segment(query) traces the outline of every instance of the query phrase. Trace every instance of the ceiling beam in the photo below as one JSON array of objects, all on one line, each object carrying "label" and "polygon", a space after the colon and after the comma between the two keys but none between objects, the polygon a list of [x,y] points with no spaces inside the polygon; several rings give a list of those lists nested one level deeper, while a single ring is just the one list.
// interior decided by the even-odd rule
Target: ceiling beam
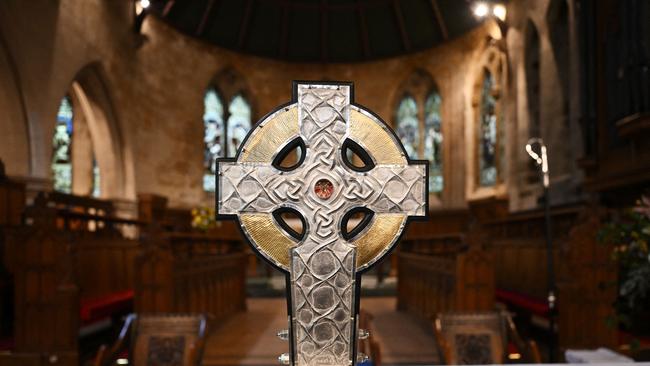
[{"label": "ceiling beam", "polygon": [[368,32],[367,23],[365,15],[365,9],[361,4],[360,0],[358,0],[357,3],[359,5],[356,10],[357,10],[359,30],[360,37],[363,53],[364,58],[370,58],[370,46]]},{"label": "ceiling beam", "polygon": [[195,34],[196,36],[201,37],[204,33],[207,25],[212,17],[213,13],[215,9],[215,4],[218,0],[209,0],[204,11],[202,15],[202,18],[196,29]]},{"label": "ceiling beam", "polygon": [[395,17],[403,44],[404,51],[410,51],[411,47],[409,38],[406,30],[402,12],[400,5],[398,0],[392,0],[392,4]]},{"label": "ceiling beam", "polygon": [[247,0],[245,5],[245,9],[240,28],[238,40],[237,45],[238,45],[238,49],[243,50],[249,29],[250,20],[252,11],[253,0]]},{"label": "ceiling beam", "polygon": [[438,0],[431,0],[431,5],[433,9],[435,17],[436,17],[438,25],[439,25],[440,31],[445,41],[448,40],[449,36],[448,31],[446,24],[439,7]]},{"label": "ceiling beam", "polygon": [[168,15],[175,4],[175,0],[168,0],[163,9],[162,16],[163,17],[167,17],[167,15]]}]

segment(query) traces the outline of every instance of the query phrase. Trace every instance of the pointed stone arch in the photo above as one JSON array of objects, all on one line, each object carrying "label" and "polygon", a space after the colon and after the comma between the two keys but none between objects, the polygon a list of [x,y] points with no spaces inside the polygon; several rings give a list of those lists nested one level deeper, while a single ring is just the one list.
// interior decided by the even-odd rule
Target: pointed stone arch
[{"label": "pointed stone arch", "polygon": [[[127,184],[128,175],[132,175],[132,169],[127,169],[129,156],[126,151],[113,103],[107,86],[104,80],[101,64],[97,63],[92,63],[83,67],[75,76],[68,89],[62,94],[71,96],[74,105],[75,119],[87,128],[88,147],[91,151],[101,175],[99,192],[102,198],[122,198],[133,195],[133,184]],[[90,194],[89,185],[90,174],[82,174],[92,168],[92,161],[88,161],[88,155],[82,154],[75,156],[73,151],[73,176],[72,189],[73,193],[83,195]],[[83,171],[75,173],[75,169]]]},{"label": "pointed stone arch", "polygon": [[217,73],[207,86],[206,88],[213,87],[219,92],[224,101],[224,105],[228,105],[238,94],[244,97],[250,105],[253,120],[256,121],[258,116],[256,115],[258,109],[253,94],[245,77],[233,67],[228,66]]},{"label": "pointed stone arch", "polygon": [[[474,67],[468,76],[470,85],[470,106],[467,120],[465,125],[466,153],[468,160],[466,167],[466,197],[470,200],[476,200],[491,197],[501,197],[506,195],[508,182],[507,175],[506,115],[503,101],[508,81],[508,62],[506,52],[502,49],[502,45],[497,40],[489,38],[478,56]],[[493,82],[490,89],[489,94],[495,100],[494,113],[497,119],[496,124],[495,162],[496,178],[493,185],[487,186],[480,184],[479,141],[479,118],[481,118],[481,105],[483,94],[484,83],[488,75],[492,78]]]},{"label": "pointed stone arch", "polygon": [[0,158],[4,162],[7,175],[22,176],[29,176],[32,172],[32,157],[30,131],[18,70],[2,34],[0,35],[0,129],[3,135],[3,142],[0,146]]}]

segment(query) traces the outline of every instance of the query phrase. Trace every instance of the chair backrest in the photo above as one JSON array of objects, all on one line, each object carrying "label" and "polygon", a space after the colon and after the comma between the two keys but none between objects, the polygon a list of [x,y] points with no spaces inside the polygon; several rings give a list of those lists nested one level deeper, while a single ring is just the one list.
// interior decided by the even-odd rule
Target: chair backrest
[{"label": "chair backrest", "polygon": [[161,366],[198,365],[202,357],[207,320],[205,315],[168,315],[138,315],[134,322],[131,340],[132,344],[131,351],[132,365],[138,366],[153,365]]},{"label": "chair backrest", "polygon": [[505,319],[500,312],[482,312],[480,313],[451,313],[439,314],[436,320],[436,334],[442,351],[446,364],[504,364],[507,345],[507,332]]}]

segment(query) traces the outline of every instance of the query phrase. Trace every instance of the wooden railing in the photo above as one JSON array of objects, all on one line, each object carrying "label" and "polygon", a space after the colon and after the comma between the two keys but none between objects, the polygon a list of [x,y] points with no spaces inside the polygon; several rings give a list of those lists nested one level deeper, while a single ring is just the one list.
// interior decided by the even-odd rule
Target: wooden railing
[{"label": "wooden railing", "polygon": [[247,256],[240,242],[234,242],[209,234],[202,235],[192,234],[185,236],[177,234],[169,235],[162,234],[160,241],[149,244],[137,261],[136,292],[136,311],[149,313],[154,312],[206,312],[219,319],[235,312],[245,310],[245,273]]}]

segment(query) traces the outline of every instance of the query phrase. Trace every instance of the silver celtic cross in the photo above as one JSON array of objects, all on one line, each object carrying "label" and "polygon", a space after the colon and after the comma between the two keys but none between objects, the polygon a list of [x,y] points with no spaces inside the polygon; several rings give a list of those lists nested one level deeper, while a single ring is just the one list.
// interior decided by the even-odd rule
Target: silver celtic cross
[{"label": "silver celtic cross", "polygon": [[[349,83],[298,83],[294,84],[294,103],[281,107],[265,117],[251,130],[235,159],[218,159],[217,217],[237,217],[247,239],[258,253],[289,276],[289,336],[291,343],[290,362],[294,365],[328,365],[349,366],[356,360],[357,317],[359,301],[360,274],[387,254],[397,241],[410,217],[424,217],[427,213],[427,162],[410,161],[394,133],[376,116],[359,106],[351,104],[353,86]],[[300,234],[284,221],[281,214],[288,211],[300,217],[304,227]],[[298,162],[288,168],[279,163],[291,152],[299,156]],[[346,230],[353,213],[364,216],[353,230]],[[356,153],[356,159],[350,159],[349,151]]]}]

